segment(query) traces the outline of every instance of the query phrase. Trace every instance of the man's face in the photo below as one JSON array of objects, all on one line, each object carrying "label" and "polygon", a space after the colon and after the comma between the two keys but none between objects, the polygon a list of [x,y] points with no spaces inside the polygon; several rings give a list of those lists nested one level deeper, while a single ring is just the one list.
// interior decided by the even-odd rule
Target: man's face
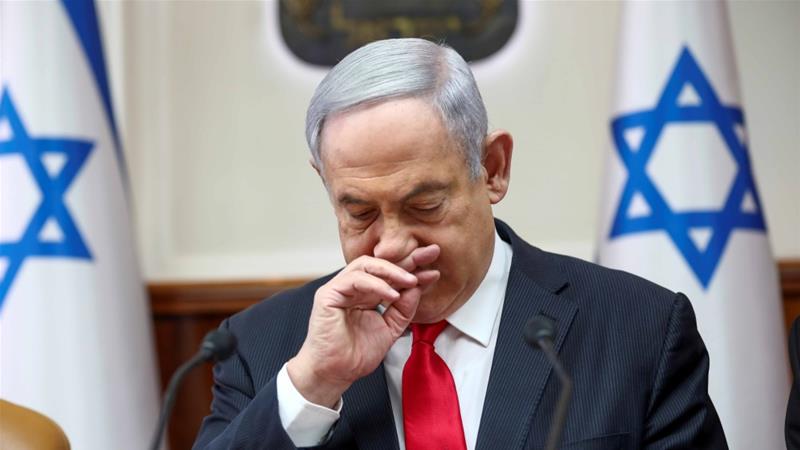
[{"label": "man's face", "polygon": [[464,158],[434,109],[426,101],[414,98],[388,101],[332,116],[326,120],[322,137],[323,178],[335,209],[344,257],[348,263],[359,256],[368,255],[394,262],[400,261],[416,248],[438,243],[441,249],[440,257],[429,268],[440,270],[441,277],[422,297],[414,321],[425,323],[442,320],[467,301],[483,279],[491,260],[494,242],[494,227],[491,206],[493,199],[489,192],[485,170],[475,181],[471,180]]}]

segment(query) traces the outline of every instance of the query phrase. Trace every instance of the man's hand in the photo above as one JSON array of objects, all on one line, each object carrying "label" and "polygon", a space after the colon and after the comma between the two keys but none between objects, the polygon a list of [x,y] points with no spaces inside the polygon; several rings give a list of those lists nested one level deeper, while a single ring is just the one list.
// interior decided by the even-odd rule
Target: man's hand
[{"label": "man's hand", "polygon": [[[343,393],[353,382],[375,370],[391,346],[401,335],[413,318],[423,291],[440,277],[439,270],[426,270],[421,268],[434,262],[440,254],[440,248],[436,244],[416,249],[397,264],[378,258],[363,256],[354,260],[332,279],[317,290],[310,318],[308,334],[300,352],[287,363],[288,376],[300,393],[310,402],[333,408]],[[382,315],[374,309],[380,304],[387,308]]]}]

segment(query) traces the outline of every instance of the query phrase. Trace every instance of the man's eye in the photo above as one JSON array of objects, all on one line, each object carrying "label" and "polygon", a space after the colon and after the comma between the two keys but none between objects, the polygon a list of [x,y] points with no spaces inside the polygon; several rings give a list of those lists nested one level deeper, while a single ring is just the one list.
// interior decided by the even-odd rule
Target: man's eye
[{"label": "man's eye", "polygon": [[437,211],[441,206],[441,204],[435,204],[437,205],[433,205],[417,206],[413,207],[413,210],[421,213],[432,213]]},{"label": "man's eye", "polygon": [[354,212],[350,212],[350,216],[355,219],[358,220],[367,220],[372,216],[373,212],[374,211],[366,210],[368,211]]}]

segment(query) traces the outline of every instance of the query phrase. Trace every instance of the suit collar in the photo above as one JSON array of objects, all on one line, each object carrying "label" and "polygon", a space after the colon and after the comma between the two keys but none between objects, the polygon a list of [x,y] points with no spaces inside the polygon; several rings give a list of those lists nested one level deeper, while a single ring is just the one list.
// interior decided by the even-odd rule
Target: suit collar
[{"label": "suit collar", "polygon": [[542,288],[553,293],[559,293],[563,289],[567,287],[569,283],[561,269],[560,264],[553,260],[551,255],[529,244],[516,235],[512,229],[503,221],[495,218],[495,225],[500,238],[511,244],[513,251],[512,268],[518,268],[533,282]]},{"label": "suit collar", "polygon": [[543,353],[530,347],[523,339],[523,330],[528,319],[538,314],[546,315],[556,322],[557,331],[555,350],[559,352],[578,309],[575,303],[558,295],[569,285],[556,262],[546,253],[525,243],[504,223],[497,219],[496,226],[501,237],[511,243],[514,253],[495,352],[483,410],[476,448],[480,450],[497,448],[522,449],[529,435],[534,414],[551,414],[551,411],[537,411],[552,368]]}]

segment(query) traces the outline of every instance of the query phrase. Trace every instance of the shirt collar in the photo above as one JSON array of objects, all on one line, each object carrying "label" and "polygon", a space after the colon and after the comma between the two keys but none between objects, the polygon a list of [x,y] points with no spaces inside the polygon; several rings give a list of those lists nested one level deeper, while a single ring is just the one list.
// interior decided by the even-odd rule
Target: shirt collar
[{"label": "shirt collar", "polygon": [[503,303],[510,270],[510,265],[512,257],[512,249],[510,245],[501,239],[495,230],[494,250],[490,265],[484,278],[478,288],[467,302],[447,318],[447,322],[462,333],[479,342],[485,347],[489,345],[495,321]]}]

